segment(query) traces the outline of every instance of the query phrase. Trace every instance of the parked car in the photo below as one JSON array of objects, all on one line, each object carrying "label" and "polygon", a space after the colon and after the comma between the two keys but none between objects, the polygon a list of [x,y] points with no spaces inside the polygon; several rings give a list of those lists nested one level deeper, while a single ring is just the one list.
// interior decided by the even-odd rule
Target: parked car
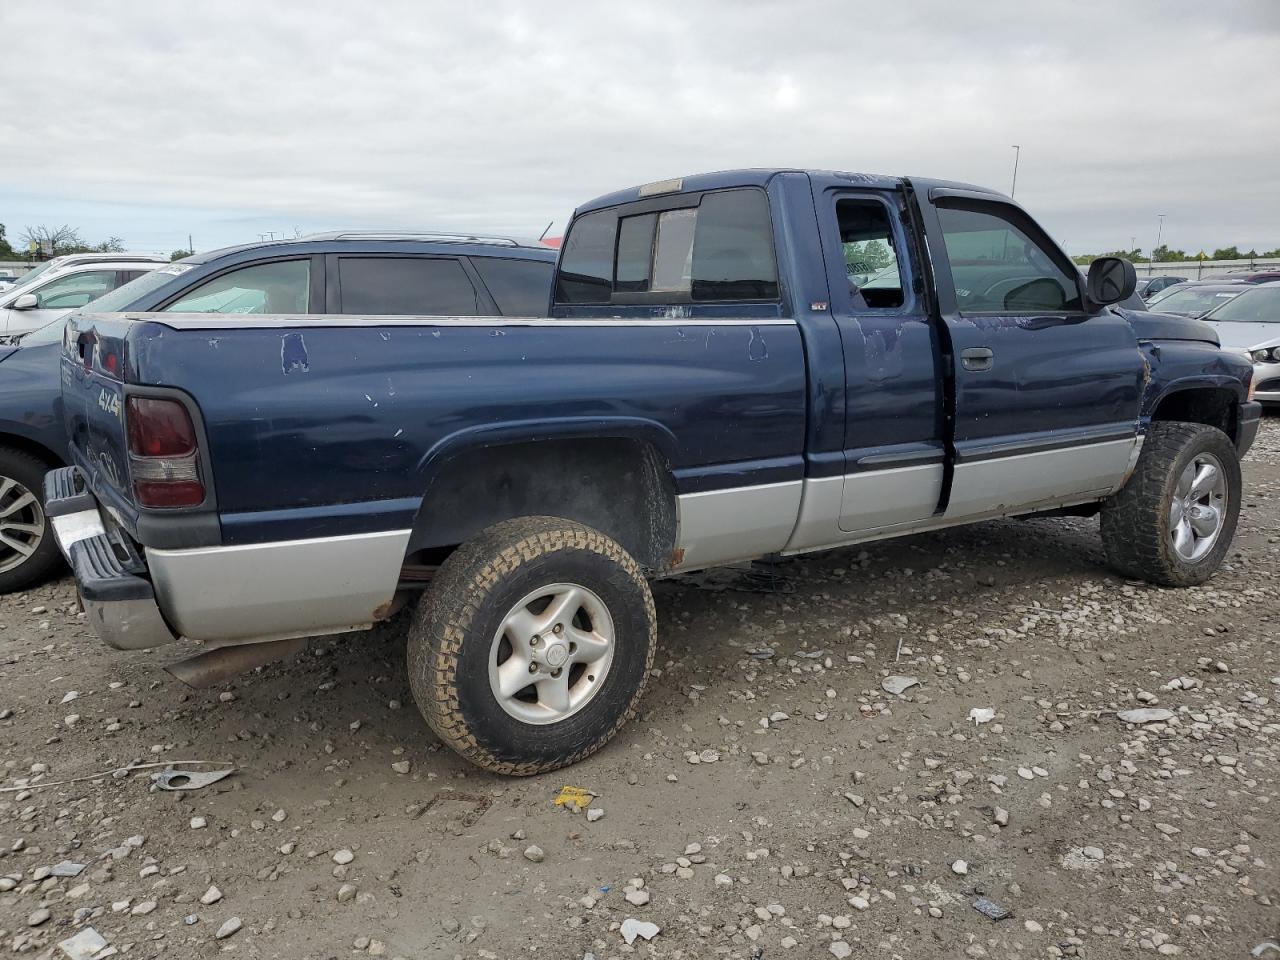
[{"label": "parked car", "polygon": [[1272,268],[1260,270],[1235,271],[1221,275],[1220,279],[1227,279],[1254,284],[1275,282],[1280,281],[1280,270]]},{"label": "parked car", "polygon": [[[204,685],[300,649],[307,637],[366,628],[416,598],[408,642],[408,676],[417,705],[443,742],[487,770],[526,775],[572,763],[602,747],[634,711],[655,657],[657,620],[648,580],[672,573],[1031,513],[1100,514],[1105,555],[1120,574],[1174,587],[1206,582],[1229,550],[1241,502],[1240,458],[1255,438],[1261,408],[1248,397],[1252,366],[1240,353],[1220,349],[1211,326],[1184,318],[1110,309],[1135,291],[1134,265],[1110,256],[1093,262],[1086,279],[1027,212],[997,192],[948,182],[790,170],[743,170],[688,177],[616,192],[577,209],[560,253],[550,319],[481,315],[489,301],[472,278],[449,316],[354,319],[328,315],[356,289],[366,313],[383,301],[387,263],[350,286],[342,257],[285,251],[270,266],[269,310],[298,315],[182,314],[183,304],[231,274],[202,265],[201,282],[176,295],[167,288],[125,314],[78,313],[67,321],[61,370],[73,465],[46,478],[47,508],[97,634],[118,649],[156,648],[182,635],[217,648],[169,670]],[[859,286],[845,265],[875,259],[875,279]]]},{"label": "parked car", "polygon": [[35,279],[27,280],[0,294],[0,336],[11,336],[39,328],[156,268],[156,262],[135,260],[128,255],[114,255],[109,259],[68,263],[41,272]]},{"label": "parked car", "polygon": [[1203,319],[1214,327],[1224,348],[1233,348],[1245,351],[1254,365],[1253,381],[1256,400],[1269,405],[1280,404],[1280,281],[1255,286],[1211,311]]},{"label": "parked car", "polygon": [[1203,281],[1195,281],[1172,287],[1148,300],[1146,305],[1150,311],[1189,317],[1200,317],[1221,304],[1245,292],[1250,286],[1242,283]]},{"label": "parked car", "polygon": [[1187,282],[1187,278],[1172,275],[1141,278],[1137,281],[1137,291],[1144,299],[1149,299],[1158,293],[1173,286]]},{"label": "parked car", "polygon": [[18,282],[18,277],[10,271],[2,271],[0,274],[0,292],[10,289]]},{"label": "parked car", "polygon": [[[265,267],[296,250],[315,257],[333,256],[344,262],[349,255],[393,249],[396,257],[378,260],[381,276],[372,276],[363,264],[342,263],[339,273],[346,282],[345,299],[349,307],[371,308],[378,313],[448,314],[463,309],[454,271],[484,277],[484,310],[505,309],[520,315],[545,315],[549,302],[555,251],[512,246],[510,242],[468,243],[465,257],[456,256],[463,247],[445,242],[365,243],[348,238],[265,244],[211,253],[149,273],[94,302],[95,309],[122,310],[154,307],[167,298],[188,312],[217,308],[241,313],[260,312],[268,299]],[[62,342],[65,316],[0,348],[0,593],[21,589],[44,578],[61,560],[38,500],[27,495],[40,493],[47,470],[64,465],[67,448],[57,361]],[[304,302],[298,313],[307,313],[310,305]]]},{"label": "parked car", "polygon": [[30,284],[51,271],[58,271],[70,266],[95,263],[114,262],[126,257],[135,262],[144,262],[158,264],[170,262],[169,257],[159,253],[83,253],[59,255],[41,263],[19,277],[15,286]]},{"label": "parked car", "polygon": [[50,469],[66,463],[67,450],[58,367],[65,317],[0,346],[0,594],[23,589],[44,578],[62,562],[53,536],[47,527],[41,501],[44,478]]}]

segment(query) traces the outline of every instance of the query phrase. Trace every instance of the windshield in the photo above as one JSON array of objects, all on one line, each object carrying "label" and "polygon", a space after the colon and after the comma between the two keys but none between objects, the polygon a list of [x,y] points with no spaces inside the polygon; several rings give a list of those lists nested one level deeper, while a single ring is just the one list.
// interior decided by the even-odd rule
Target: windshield
[{"label": "windshield", "polygon": [[171,264],[149,272],[121,286],[92,302],[90,312],[97,313],[117,312],[127,309],[131,304],[142,296],[159,288],[192,268],[185,265]]},{"label": "windshield", "polygon": [[11,297],[29,285],[54,266],[54,261],[49,261],[22,275],[6,293]]},{"label": "windshield", "polygon": [[1205,319],[1217,321],[1256,323],[1280,323],[1280,287],[1265,287],[1251,289],[1214,309]]},{"label": "windshield", "polygon": [[1247,287],[1240,289],[1217,287],[1188,287],[1183,284],[1169,288],[1170,292],[1159,295],[1148,301],[1148,309],[1154,312],[1172,313],[1187,316],[1197,317],[1227,301],[1240,295]]}]

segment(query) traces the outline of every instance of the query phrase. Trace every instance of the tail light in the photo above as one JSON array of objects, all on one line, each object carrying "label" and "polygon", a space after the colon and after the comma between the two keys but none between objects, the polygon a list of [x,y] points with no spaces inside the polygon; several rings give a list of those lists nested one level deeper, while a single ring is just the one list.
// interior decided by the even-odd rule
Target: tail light
[{"label": "tail light", "polygon": [[189,412],[180,401],[162,398],[128,397],[126,418],[131,478],[136,499],[140,506],[158,508],[177,508],[197,506],[205,500],[205,490],[199,475],[197,435]]}]

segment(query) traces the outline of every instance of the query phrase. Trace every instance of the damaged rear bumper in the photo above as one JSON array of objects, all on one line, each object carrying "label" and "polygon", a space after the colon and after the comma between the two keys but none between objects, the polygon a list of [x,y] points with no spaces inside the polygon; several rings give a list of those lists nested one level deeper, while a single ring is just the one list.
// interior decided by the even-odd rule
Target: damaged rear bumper
[{"label": "damaged rear bumper", "polygon": [[98,636],[111,647],[123,650],[146,649],[174,642],[176,638],[160,611],[152,585],[144,576],[146,566],[126,538],[112,536],[105,527],[97,504],[74,466],[50,471],[45,480],[45,512],[53,528],[57,543],[73,572],[88,619]]},{"label": "damaged rear bumper", "polygon": [[73,570],[91,624],[105,643],[118,649],[144,649],[169,643],[181,637],[214,646],[252,644],[366,629],[391,613],[410,534],[408,529],[294,540],[178,549],[143,548],[107,518],[76,467],[66,467],[47,474],[45,486],[46,510],[60,548]]}]

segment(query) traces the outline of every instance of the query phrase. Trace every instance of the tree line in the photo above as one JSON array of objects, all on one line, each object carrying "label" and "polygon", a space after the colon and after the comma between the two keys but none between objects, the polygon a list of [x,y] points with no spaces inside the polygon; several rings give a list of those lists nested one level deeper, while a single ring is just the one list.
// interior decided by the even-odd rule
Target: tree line
[{"label": "tree line", "polygon": [[1098,257],[1105,256],[1123,258],[1135,263],[1168,262],[1274,259],[1280,259],[1280,247],[1272,250],[1260,252],[1255,249],[1242,251],[1235,245],[1216,249],[1210,254],[1202,250],[1197,253],[1189,254],[1183,250],[1170,248],[1166,243],[1156,246],[1149,255],[1141,249],[1109,251],[1105,253],[1080,255],[1072,258],[1078,265],[1086,265]]},{"label": "tree line", "polygon": [[[16,249],[9,241],[5,225],[0,222],[0,261],[36,260],[76,253],[124,253],[125,249],[121,238],[113,236],[97,243],[88,243],[77,229],[65,224],[57,227],[43,226],[25,227],[19,237],[19,245]],[[177,260],[191,255],[192,251],[183,249],[172,251],[171,260]],[[36,245],[37,253],[30,255],[29,250],[32,243]],[[51,252],[46,255],[46,248]]]}]

